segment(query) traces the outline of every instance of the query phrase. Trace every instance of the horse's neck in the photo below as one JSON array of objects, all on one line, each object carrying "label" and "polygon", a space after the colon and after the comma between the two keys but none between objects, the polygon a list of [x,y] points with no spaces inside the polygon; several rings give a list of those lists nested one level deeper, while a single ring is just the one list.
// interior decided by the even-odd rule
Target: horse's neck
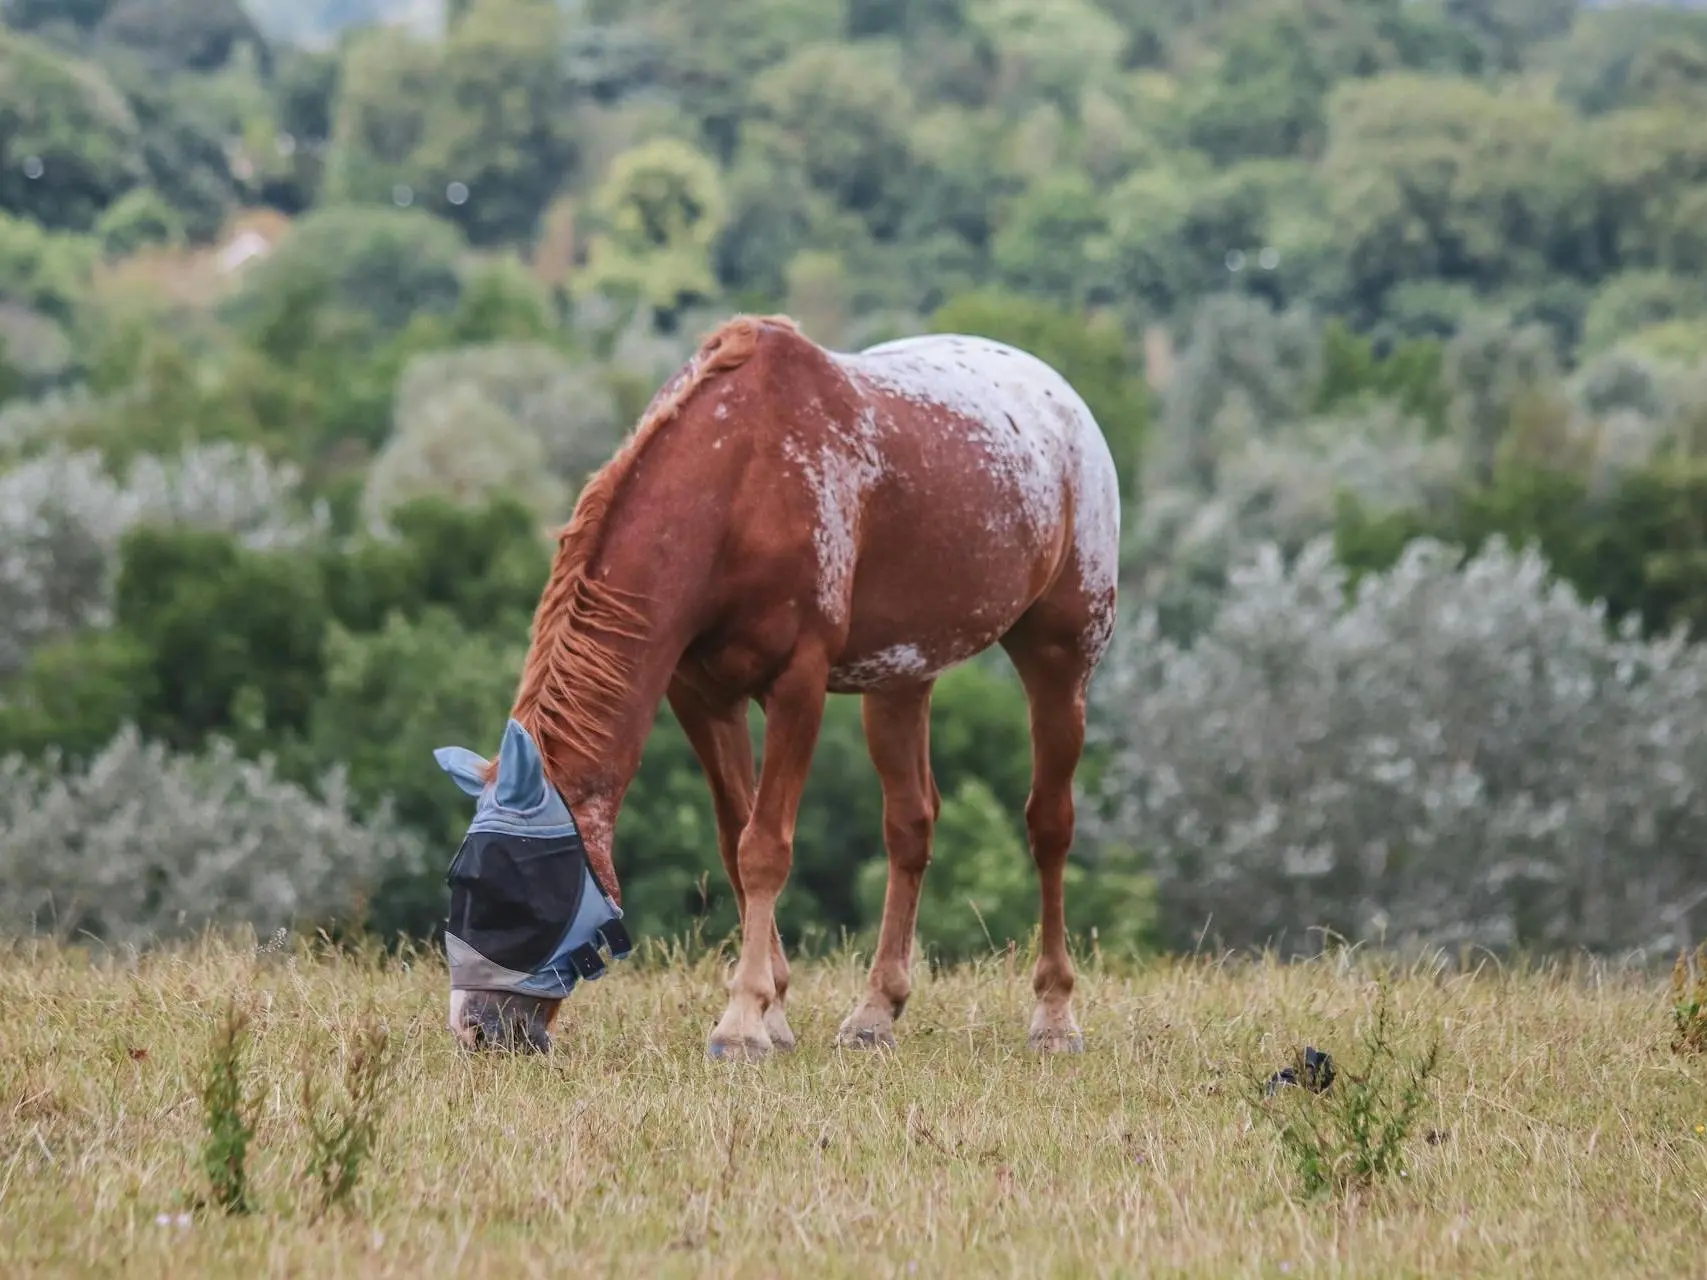
[{"label": "horse's neck", "polygon": [[637,483],[613,506],[585,573],[594,590],[620,601],[620,617],[596,608],[574,614],[564,641],[581,654],[597,652],[599,658],[570,667],[573,707],[567,716],[533,714],[554,781],[564,791],[621,795],[638,769],[642,749],[681,656],[691,642],[711,580],[711,558],[721,538],[721,529],[688,527],[695,522],[710,526],[727,506],[723,503],[678,503]]}]

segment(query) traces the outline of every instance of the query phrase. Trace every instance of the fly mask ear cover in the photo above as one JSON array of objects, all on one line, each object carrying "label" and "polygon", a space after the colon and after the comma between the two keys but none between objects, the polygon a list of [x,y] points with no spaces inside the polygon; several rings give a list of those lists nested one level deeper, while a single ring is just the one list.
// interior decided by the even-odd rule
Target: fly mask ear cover
[{"label": "fly mask ear cover", "polygon": [[606,972],[600,944],[616,959],[626,958],[633,949],[618,908],[591,873],[582,837],[570,810],[544,775],[538,752],[524,729],[511,719],[501,747],[499,776],[489,785],[480,778],[480,758],[458,747],[440,748],[434,756],[464,791],[478,796],[476,814],[447,875],[451,911],[444,936],[452,989],[506,992],[548,999],[566,998],[579,980],[594,980]]}]

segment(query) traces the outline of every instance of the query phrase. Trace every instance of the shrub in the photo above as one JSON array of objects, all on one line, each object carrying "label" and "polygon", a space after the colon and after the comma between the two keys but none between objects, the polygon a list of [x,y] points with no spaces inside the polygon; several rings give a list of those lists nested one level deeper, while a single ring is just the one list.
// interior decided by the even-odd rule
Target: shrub
[{"label": "shrub", "polygon": [[393,433],[370,471],[365,500],[371,518],[382,520],[403,503],[435,493],[470,502],[504,491],[521,497],[540,519],[556,522],[568,516],[569,491],[612,456],[627,427],[609,385],[594,366],[573,363],[542,342],[499,342],[420,354],[408,364],[397,384]]},{"label": "shrub", "polygon": [[252,333],[291,304],[292,297],[306,291],[339,310],[367,317],[381,333],[399,330],[421,315],[450,315],[461,294],[460,261],[465,245],[457,228],[421,210],[358,206],[329,206],[301,217],[268,257],[246,274],[241,292],[229,303],[231,318]]},{"label": "shrub", "polygon": [[1609,633],[1602,612],[1554,581],[1537,553],[1514,554],[1497,538],[1460,569],[1458,553],[1434,541],[1413,541],[1390,571],[1365,577],[1354,592],[1325,539],[1312,542],[1290,570],[1270,545],[1235,573],[1228,597],[1206,632],[1188,647],[1159,638],[1153,611],[1124,628],[1097,684],[1095,730],[1110,754],[1097,824],[1102,835],[1150,853],[1163,918],[1182,944],[1207,925],[1228,943],[1305,948],[1304,931],[1323,925],[1345,935],[1504,947],[1673,948],[1707,900],[1707,874],[1694,852],[1707,841],[1707,653],[1674,636],[1646,642],[1633,621]]},{"label": "shrub", "polygon": [[37,764],[15,755],[0,759],[0,932],[13,935],[47,931],[61,937],[86,935],[113,944],[142,945],[155,940],[191,935],[210,925],[250,924],[257,932],[360,919],[363,894],[391,874],[413,872],[421,855],[416,839],[397,830],[385,805],[362,818],[351,811],[341,769],[328,773],[317,796],[276,778],[271,762],[242,760],[222,741],[200,757],[171,754],[127,727],[82,770],[70,770],[54,757]]},{"label": "shrub", "polygon": [[608,460],[630,425],[594,364],[573,361],[544,342],[496,342],[422,354],[410,362],[398,381],[395,403],[395,431],[404,437],[435,418],[446,396],[465,387],[483,405],[517,423],[543,446],[551,471],[563,480],[576,485]]},{"label": "shrub", "polygon": [[297,501],[298,473],[273,463],[260,451],[217,444],[188,448],[173,459],[139,458],[123,483],[107,473],[99,453],[53,447],[0,476],[0,676],[19,669],[33,646],[54,635],[108,620],[119,543],[127,531],[145,520],[231,532],[251,545],[289,544],[311,535],[325,517],[309,518]]}]

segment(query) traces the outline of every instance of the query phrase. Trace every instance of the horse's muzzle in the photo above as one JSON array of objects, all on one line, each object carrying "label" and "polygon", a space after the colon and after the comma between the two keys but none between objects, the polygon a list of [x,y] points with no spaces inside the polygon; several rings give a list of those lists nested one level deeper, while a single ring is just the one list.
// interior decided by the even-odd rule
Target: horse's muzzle
[{"label": "horse's muzzle", "polygon": [[491,1049],[527,1053],[548,1053],[551,1048],[550,1027],[560,1001],[501,992],[466,991],[453,993],[450,1027],[461,1045],[471,1051]]}]

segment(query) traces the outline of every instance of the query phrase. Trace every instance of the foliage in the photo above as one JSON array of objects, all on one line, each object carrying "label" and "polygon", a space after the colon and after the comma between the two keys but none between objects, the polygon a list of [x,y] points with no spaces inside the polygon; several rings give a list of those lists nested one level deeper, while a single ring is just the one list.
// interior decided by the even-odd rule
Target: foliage
[{"label": "foliage", "polygon": [[91,229],[103,210],[145,175],[137,122],[126,100],[99,66],[60,56],[39,42],[0,29],[0,212],[35,219],[49,230],[82,232]]},{"label": "foliage", "polygon": [[526,237],[554,194],[572,172],[577,152],[559,60],[561,18],[554,0],[478,0],[450,30],[443,44],[435,47],[388,26],[369,29],[351,45],[344,70],[328,158],[327,185],[333,199],[392,201],[401,190],[406,200],[458,224],[475,244]]},{"label": "foliage", "polygon": [[370,519],[381,520],[395,507],[421,497],[439,493],[459,501],[475,501],[506,492],[522,500],[543,522],[567,509],[565,487],[550,473],[545,445],[539,438],[464,383],[424,403],[406,429],[396,431],[378,455],[368,475],[365,506]]},{"label": "foliage", "polygon": [[1698,639],[1707,634],[1707,525],[1702,518],[1707,497],[1707,465],[1698,459],[1663,456],[1651,462],[1636,459],[1606,478],[1523,461],[1502,465],[1489,485],[1464,489],[1455,503],[1428,512],[1412,509],[1375,513],[1352,496],[1342,503],[1334,524],[1338,557],[1356,572],[1390,567],[1410,538],[1428,535],[1474,551],[1495,535],[1539,550],[1555,573],[1587,599],[1603,602],[1611,619],[1636,621],[1654,635],[1682,624]]},{"label": "foliage", "polygon": [[667,313],[712,295],[714,287],[709,254],[724,221],[722,184],[714,162],[685,143],[665,138],[646,143],[618,157],[594,198],[594,207],[603,229],[593,237],[589,251],[588,284],[630,298]]},{"label": "foliage", "polygon": [[0,296],[62,321],[71,319],[87,291],[89,274],[99,251],[96,243],[82,236],[51,233],[32,220],[12,217],[0,211]]},{"label": "foliage", "polygon": [[1326,927],[1345,937],[1510,947],[1668,948],[1690,933],[1707,884],[1689,851],[1707,836],[1698,781],[1707,765],[1707,655],[1675,636],[1643,641],[1629,624],[1609,633],[1602,611],[1550,579],[1542,558],[1492,540],[1461,569],[1449,547],[1413,541],[1390,571],[1366,575],[1353,592],[1326,539],[1314,540],[1289,570],[1271,545],[1235,572],[1227,598],[1207,629],[1189,646],[1159,638],[1153,610],[1127,623],[1099,687],[1098,732],[1111,754],[1103,776],[1108,830],[1142,839],[1174,945],[1207,927],[1230,945],[1309,946],[1303,932]]},{"label": "foliage", "polygon": [[337,1096],[328,1099],[319,1064],[325,1060],[323,1054],[306,1054],[301,1070],[300,1104],[310,1147],[305,1174],[316,1189],[322,1211],[349,1201],[374,1144],[390,1098],[388,1091],[398,1058],[397,1046],[386,1025],[370,1013],[358,1023],[349,1043],[341,1045],[342,1076]]},{"label": "foliage", "polygon": [[249,1012],[239,1008],[234,994],[212,1037],[202,1088],[205,1134],[201,1160],[216,1204],[227,1213],[242,1214],[250,1211],[247,1153],[254,1136],[258,1098],[252,1098],[245,1080],[251,1023]]},{"label": "foliage", "polygon": [[86,625],[101,625],[108,619],[121,539],[141,522],[160,522],[229,532],[256,546],[295,544],[314,526],[295,500],[299,477],[289,468],[275,467],[260,453],[213,445],[190,449],[168,462],[149,457],[138,461],[122,483],[105,472],[99,454],[53,448],[0,475],[0,613],[0,673],[15,670],[26,661],[32,644]]},{"label": "foliage", "polygon": [[293,298],[312,290],[344,312],[371,323],[380,332],[396,331],[420,315],[449,315],[454,309],[461,293],[460,261],[463,245],[457,228],[423,211],[354,207],[330,207],[305,215],[265,260],[246,276],[232,315],[238,323],[248,321],[257,327]]},{"label": "foliage", "polygon": [[1682,949],[1671,973],[1671,990],[1673,1031],[1670,1048],[1676,1053],[1707,1054],[1707,943],[1696,947],[1693,959]]},{"label": "foliage", "polygon": [[136,52],[158,71],[169,72],[174,70],[211,71],[226,65],[240,45],[264,46],[261,34],[239,0],[111,0],[94,32],[97,39]]},{"label": "foliage", "polygon": [[136,188],[109,207],[95,224],[94,232],[107,256],[121,257],[149,245],[169,245],[181,242],[186,233],[182,218],[159,194],[150,188]]},{"label": "foliage", "polygon": [[1275,1103],[1257,1104],[1276,1118],[1278,1140],[1295,1170],[1302,1194],[1307,1197],[1330,1193],[1342,1196],[1351,1191],[1367,1188],[1405,1169],[1405,1145],[1428,1098],[1428,1083],[1439,1067],[1439,1041],[1413,1061],[1402,1061],[1393,1045],[1389,1019],[1389,989],[1383,982],[1378,990],[1377,1005],[1364,1036],[1366,1059],[1361,1071],[1339,1070],[1325,1089],[1282,1087]]},{"label": "foliage", "polygon": [[[0,39],[0,752],[84,769],[126,725],[188,757],[222,739],[302,787],[342,765],[362,818],[389,799],[410,839],[453,841],[459,802],[425,762],[439,740],[489,740],[506,707],[551,548],[542,536],[705,330],[734,310],[788,311],[841,350],[932,328],[980,332],[1032,350],[1067,374],[1104,429],[1123,484],[1122,631],[1151,613],[1177,659],[1251,605],[1231,572],[1265,542],[1292,564],[1328,534],[1347,577],[1389,589],[1418,537],[1443,541],[1435,590],[1461,603],[1496,535],[1544,556],[1548,572],[1660,647],[1675,625],[1707,638],[1707,306],[1705,25],[1695,12],[1529,0],[1325,0],[1146,6],[1130,0],[744,0],[455,1],[3,0]],[[945,805],[919,933],[937,957],[1023,939],[1035,914],[1022,816],[1030,778],[1024,696],[997,654],[938,684],[932,750]],[[798,822],[795,873],[780,908],[788,940],[871,932],[883,860],[881,805],[852,700],[833,699]],[[637,931],[734,928],[702,777],[674,719],[662,710],[620,823],[618,856]],[[1477,649],[1487,706],[1526,720],[1484,824],[1450,829],[1510,843],[1511,806],[1557,796],[1536,782],[1560,741],[1625,741],[1625,798],[1672,784],[1628,722],[1594,699],[1548,709]],[[1150,813],[1133,809],[1074,846],[1072,924],[1122,948],[1153,943]],[[1249,749],[1187,735],[1204,781],[1192,813],[1249,816]],[[1295,774],[1358,816],[1387,802],[1365,759],[1312,743]],[[427,871],[388,878],[368,919],[384,930],[430,932],[443,884]],[[1600,668],[1573,612],[1514,632],[1534,665]],[[1601,946],[1647,918],[1621,899],[1582,905],[1541,942]],[[1290,659],[1299,671],[1361,672],[1328,619],[1359,615],[1344,592]],[[1642,846],[1628,896],[1665,894],[1676,867]],[[1177,867],[1154,882],[1171,943],[1185,940]],[[1211,707],[1174,690],[1157,704],[1209,734]],[[1276,896],[1267,924],[1319,909],[1316,898]],[[1414,918],[1450,914],[1418,878]],[[1428,768],[1445,768],[1437,748],[1405,738]],[[1080,779],[1092,792],[1107,756],[1094,751]],[[1459,709],[1458,734],[1494,733]],[[1348,743],[1373,732],[1348,709]]]},{"label": "foliage", "polygon": [[[463,491],[471,474],[499,463],[505,450],[499,442],[509,439],[510,448],[529,456],[528,468],[498,482],[521,494],[533,483],[552,478],[575,487],[613,455],[627,428],[608,380],[588,361],[572,359],[544,341],[476,344],[418,355],[403,369],[395,391],[394,431],[370,476],[370,488],[387,485],[388,458],[398,450],[424,451],[437,436],[453,453],[440,468],[421,473],[422,487],[448,492]],[[555,520],[567,515],[568,496],[558,490],[539,510],[544,519]],[[470,455],[470,449],[494,455],[484,458]]]},{"label": "foliage", "polygon": [[364,895],[390,875],[414,870],[421,851],[414,835],[396,829],[384,805],[355,818],[340,770],[321,780],[318,797],[278,777],[272,762],[243,760],[225,743],[215,740],[201,756],[175,755],[126,727],[83,768],[71,768],[52,755],[37,764],[12,754],[0,759],[0,923],[7,935],[42,933],[134,945],[193,934],[209,924],[251,923],[257,931],[340,920],[359,924]]},{"label": "foliage", "polygon": [[[1037,879],[1023,832],[986,783],[969,776],[944,801],[934,832],[932,864],[923,882],[916,932],[934,958],[946,961],[961,960],[1028,944],[1037,928]],[[1080,863],[1069,863],[1065,879],[1071,929],[1081,938],[1095,933],[1100,947],[1125,956],[1146,949],[1155,933],[1154,903],[1150,887],[1141,875],[1110,866],[1089,870]],[[886,858],[868,861],[860,872],[858,893],[866,920],[880,920],[887,875]]]}]

